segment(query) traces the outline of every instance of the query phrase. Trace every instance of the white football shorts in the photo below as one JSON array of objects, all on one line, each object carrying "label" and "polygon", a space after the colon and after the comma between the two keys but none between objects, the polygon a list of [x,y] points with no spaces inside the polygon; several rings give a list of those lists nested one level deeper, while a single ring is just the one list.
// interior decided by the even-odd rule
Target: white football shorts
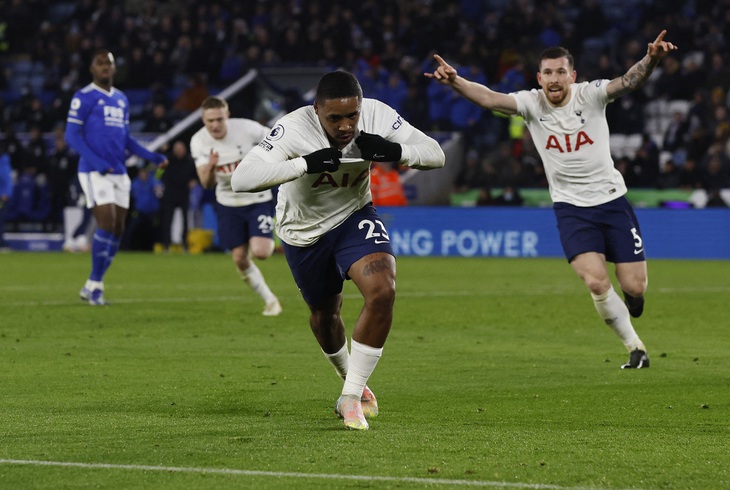
[{"label": "white football shorts", "polygon": [[78,172],[80,184],[86,198],[86,206],[91,209],[97,206],[107,204],[115,204],[120,207],[128,209],[130,205],[131,180],[126,173],[122,175],[116,174],[109,174],[103,175],[96,171],[90,172]]}]

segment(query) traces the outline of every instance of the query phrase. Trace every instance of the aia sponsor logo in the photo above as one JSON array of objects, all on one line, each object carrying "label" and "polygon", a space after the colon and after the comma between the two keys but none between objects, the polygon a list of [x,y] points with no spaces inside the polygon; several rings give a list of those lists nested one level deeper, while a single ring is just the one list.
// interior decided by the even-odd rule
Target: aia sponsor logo
[{"label": "aia sponsor logo", "polygon": [[[364,180],[369,179],[369,169],[366,168],[357,175],[346,172],[339,175],[334,175],[324,172],[320,174],[312,184],[312,189],[317,189],[324,186],[335,188],[342,188],[353,187],[360,184]],[[341,179],[338,182],[337,178]]]},{"label": "aia sponsor logo", "polygon": [[583,131],[580,131],[574,135],[566,134],[563,139],[556,135],[549,135],[545,148],[547,150],[556,150],[560,153],[571,153],[580,150],[583,145],[593,145],[594,141]]}]

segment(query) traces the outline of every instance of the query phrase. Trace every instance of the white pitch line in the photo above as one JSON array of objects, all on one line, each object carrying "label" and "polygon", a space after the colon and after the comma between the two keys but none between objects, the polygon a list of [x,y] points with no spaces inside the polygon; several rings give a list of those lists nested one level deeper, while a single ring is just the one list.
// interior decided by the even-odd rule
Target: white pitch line
[{"label": "white pitch line", "polygon": [[[243,296],[228,296],[198,297],[170,297],[154,298],[150,297],[130,298],[111,298],[109,301],[111,305],[120,304],[171,303],[227,302],[243,300]],[[399,298],[423,298],[452,297],[487,296],[503,296],[515,294],[515,291],[466,291],[403,292],[396,293]],[[4,303],[0,301],[0,306],[10,307],[84,305],[83,301],[78,300],[74,294],[74,299],[38,301],[17,301]],[[542,291],[534,290],[528,293],[537,296],[567,294],[565,290],[546,290]],[[350,294],[344,293],[344,299],[361,299],[362,295],[355,293]],[[296,298],[301,300],[301,296]]]},{"label": "white pitch line", "polygon": [[[316,479],[335,480],[350,480],[372,482],[412,483],[430,485],[465,486],[503,488],[520,488],[542,490],[587,490],[588,487],[567,487],[556,485],[473,480],[465,480],[407,477],[398,477],[336,474],[262,471],[218,468],[173,467],[163,466],[98,463],[90,463],[32,460],[0,459],[0,464],[13,465],[83,468],[90,469],[101,469],[187,473],[257,476],[280,478]],[[593,490],[598,490],[594,487],[589,487]]]},{"label": "white pitch line", "polygon": [[[517,294],[537,296],[574,294],[581,291],[575,288],[554,288],[547,287],[521,291],[507,290],[493,290],[433,291],[402,291],[397,293],[398,298],[424,298],[483,296],[509,296]],[[137,298],[111,299],[110,304],[168,303],[226,302],[231,301],[241,301],[244,296],[184,297],[178,297],[157,298],[145,297]],[[708,287],[666,288],[657,288],[654,292],[664,294],[689,293],[725,294],[730,292],[730,287]],[[83,302],[76,300],[74,294],[74,299],[39,301],[19,301],[4,303],[0,301],[0,306],[13,307],[44,306],[82,305]],[[361,295],[354,293],[345,293],[344,297],[348,299],[360,299]],[[8,288],[0,288],[1,291]]]},{"label": "white pitch line", "polygon": [[[137,298],[115,299],[110,301],[110,305],[119,304],[157,303],[191,303],[217,301],[215,302],[241,301],[243,296],[217,296],[208,298],[204,297],[181,297],[159,298]],[[0,303],[0,306],[18,307],[29,306],[57,306],[70,305],[75,306],[77,305],[82,306],[86,303],[76,298],[72,300],[27,301],[22,301],[7,303]]]}]

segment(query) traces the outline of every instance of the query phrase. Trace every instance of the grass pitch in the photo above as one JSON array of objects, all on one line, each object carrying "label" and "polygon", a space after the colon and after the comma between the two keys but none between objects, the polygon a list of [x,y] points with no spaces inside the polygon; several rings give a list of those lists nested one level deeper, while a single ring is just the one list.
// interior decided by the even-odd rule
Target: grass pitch
[{"label": "grass pitch", "polygon": [[[381,360],[369,384],[379,399],[381,413],[366,433],[347,432],[331,410],[342,385],[322,355],[308,327],[308,313],[281,255],[259,264],[285,311],[275,319],[261,316],[263,305],[239,280],[229,257],[217,253],[195,256],[120,253],[106,279],[109,307],[88,307],[77,298],[90,266],[89,255],[12,253],[0,257],[0,487],[32,489],[89,488],[450,488],[473,487],[546,488],[730,488],[730,331],[727,318],[730,293],[730,261],[650,261],[646,314],[633,322],[649,350],[652,364],[649,370],[621,371],[628,354],[613,333],[600,320],[584,287],[563,259],[399,258],[395,323]],[[343,316],[349,333],[362,304],[356,289],[348,282]]]}]

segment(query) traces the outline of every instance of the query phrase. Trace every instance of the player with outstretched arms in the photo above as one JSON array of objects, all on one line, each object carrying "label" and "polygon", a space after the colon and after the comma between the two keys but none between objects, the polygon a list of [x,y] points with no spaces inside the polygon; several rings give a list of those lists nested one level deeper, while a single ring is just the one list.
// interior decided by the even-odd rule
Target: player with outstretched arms
[{"label": "player with outstretched arms", "polygon": [[[632,207],[624,196],[627,191],[622,175],[614,168],[609,146],[609,130],[605,114],[605,106],[615,99],[640,87],[648,78],[659,61],[677,47],[664,40],[667,31],[662,31],[653,42],[648,43],[646,56],[619,78],[577,83],[572,54],[562,47],[547,48],[540,56],[537,80],[541,88],[504,94],[459,76],[456,70],[437,55],[438,69],[426,76],[451,87],[462,96],[484,108],[523,117],[544,165],[549,184],[562,245],[567,259],[589,289],[598,314],[620,338],[630,353],[630,358],[621,368],[649,368],[649,359],[646,348],[633,327],[630,316],[639,317],[643,311],[647,277],[646,259],[641,231]],[[623,302],[612,287],[606,261],[615,262],[617,278],[624,294]]]},{"label": "player with outstretched arms", "polygon": [[238,162],[269,133],[269,129],[255,121],[242,118],[230,118],[227,102],[221,98],[212,96],[205,99],[201,105],[203,127],[193,135],[190,142],[191,154],[195,161],[199,178],[204,189],[215,188],[219,242],[223,248],[231,251],[231,256],[240,276],[264,301],[263,316],[277,316],[283,311],[280,303],[267,284],[261,271],[251,258],[262,260],[272,256],[275,246],[273,237],[274,215],[273,195],[270,189],[248,193],[235,193],[231,187],[231,178]]},{"label": "player with outstretched arms", "polygon": [[[265,189],[280,184],[277,207],[277,232],[281,238],[288,263],[298,287],[310,309],[310,326],[324,354],[345,384],[334,409],[349,429],[364,430],[369,427],[367,420],[378,414],[377,400],[366,384],[376,366],[392,324],[396,273],[395,259],[387,231],[371,202],[369,170],[372,161],[395,161],[409,167],[424,170],[439,168],[445,164],[445,156],[438,143],[405,121],[392,108],[377,100],[364,98],[358,80],[348,72],[336,71],[325,74],[318,83],[314,104],[294,111],[281,118],[259,145],[249,152],[234,172],[231,185],[235,191],[251,191]],[[364,305],[353,329],[349,352],[345,328],[341,315],[343,282],[350,278],[364,297]]]}]

